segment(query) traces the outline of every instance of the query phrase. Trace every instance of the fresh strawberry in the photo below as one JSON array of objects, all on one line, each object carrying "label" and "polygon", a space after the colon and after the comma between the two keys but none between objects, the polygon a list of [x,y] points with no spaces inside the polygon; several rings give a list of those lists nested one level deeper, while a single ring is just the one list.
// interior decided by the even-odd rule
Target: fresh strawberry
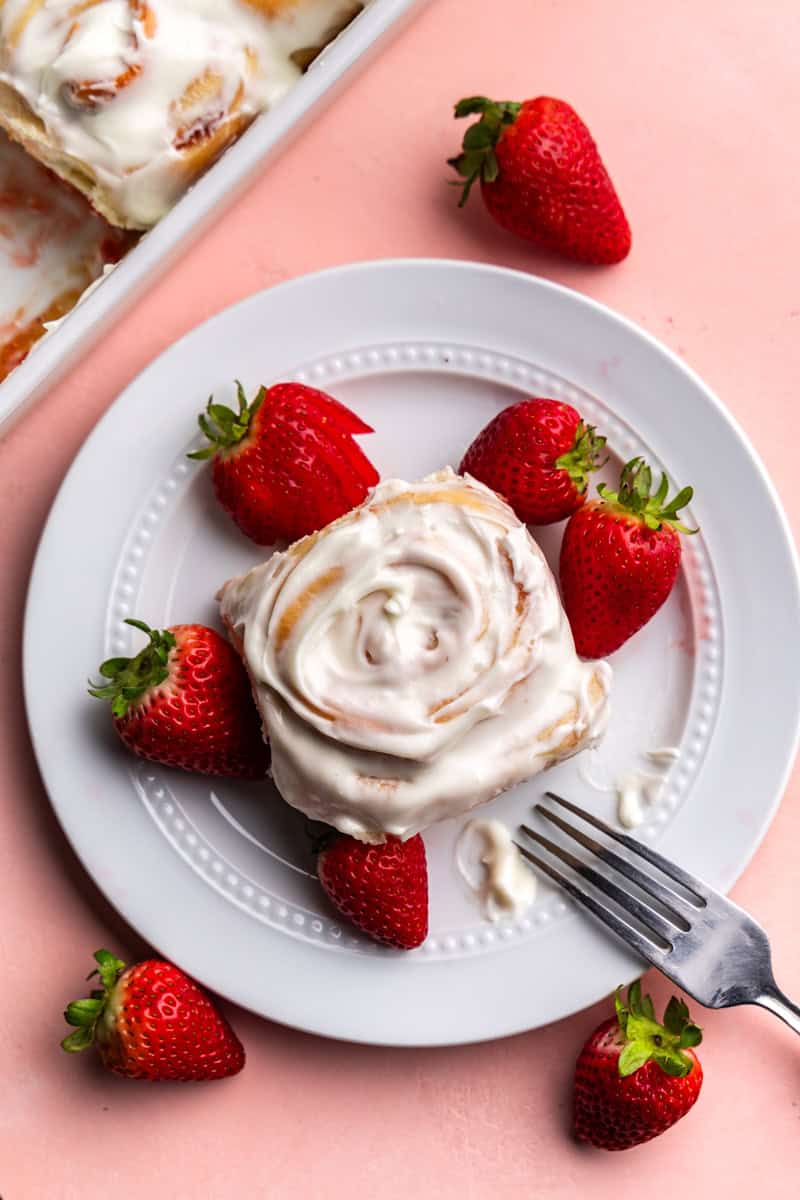
[{"label": "fresh strawberry", "polygon": [[425,847],[421,835],[416,835],[405,842],[390,836],[383,844],[369,845],[342,834],[320,852],[317,864],[318,875],[326,894],[340,913],[369,937],[391,947],[409,950],[418,946],[425,940],[428,930],[428,883]]},{"label": "fresh strawberry", "polygon": [[359,504],[380,477],[353,439],[353,435],[374,432],[361,419],[327,394],[299,383],[278,383],[267,389],[261,387],[249,405],[241,385],[237,383],[238,413],[209,399],[206,413],[199,416],[199,424],[211,445],[189,455],[193,459],[213,458],[212,477],[218,500],[243,532],[258,544],[271,545],[279,541],[292,542],[319,529]]},{"label": "fresh strawberry", "polygon": [[594,427],[585,424],[576,410],[569,405],[552,399],[535,398],[519,402],[501,411],[472,442],[461,463],[460,473],[469,473],[505,498],[521,521],[540,526],[563,520],[583,504],[590,472],[602,465],[598,459],[607,439],[597,435]]},{"label": "fresh strawberry", "polygon": [[226,1077],[240,1072],[245,1063],[245,1051],[232,1028],[197,985],[178,968],[164,961],[148,960],[127,968],[107,950],[98,950],[94,956],[98,966],[88,978],[99,975],[102,987],[93,990],[89,998],[71,1002],[64,1013],[65,1020],[76,1029],[60,1043],[65,1051],[78,1053],[95,1043],[105,1066],[119,1075],[146,1080],[201,1081]]},{"label": "fresh strawberry", "polygon": [[574,1078],[573,1109],[575,1133],[579,1139],[605,1150],[625,1150],[659,1136],[687,1114],[698,1098],[703,1078],[702,1068],[693,1048],[702,1041],[701,1030],[691,1022],[687,1005],[673,996],[666,1008],[663,1024],[657,1023],[651,998],[643,995],[638,981],[629,988],[626,1005],[618,993],[615,998],[616,1016],[602,1023],[587,1040],[577,1060]]},{"label": "fresh strawberry", "polygon": [[110,699],[114,725],[125,746],[139,756],[167,765],[205,774],[255,778],[264,777],[270,761],[247,674],[238,655],[224,638],[212,629],[196,624],[178,625],[162,631],[153,630],[141,621],[129,619],[126,623],[147,633],[149,642],[134,658],[112,658],[102,663],[99,670],[104,679],[88,689],[94,697]]},{"label": "fresh strawberry", "polygon": [[667,504],[668,480],[664,474],[657,492],[651,496],[651,468],[638,456],[623,466],[618,493],[598,485],[601,500],[586,503],[572,515],[566,527],[561,547],[559,568],[563,601],[578,653],[585,658],[602,657],[616,650],[652,618],[668,597],[676,581],[681,559],[680,533],[695,533],[680,522],[677,512],[692,500],[693,490],[686,486]]},{"label": "fresh strawberry", "polygon": [[632,235],[626,217],[589,130],[568,103],[544,96],[522,102],[495,102],[483,96],[464,98],[455,107],[456,118],[477,114],[480,119],[465,132],[461,154],[448,161],[465,180],[460,203],[463,207],[473,183],[479,179],[485,207],[501,226],[525,240],[580,261],[596,264],[616,263],[628,256]]}]

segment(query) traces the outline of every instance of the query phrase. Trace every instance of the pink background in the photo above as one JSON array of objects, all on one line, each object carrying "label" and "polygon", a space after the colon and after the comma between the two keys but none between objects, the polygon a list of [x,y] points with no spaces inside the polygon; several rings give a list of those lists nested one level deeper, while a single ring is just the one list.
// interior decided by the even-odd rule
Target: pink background
[{"label": "pink background", "polygon": [[[78,990],[92,950],[105,943],[129,960],[146,949],[106,905],[77,865],[50,812],[30,750],[21,701],[19,653],[25,587],[39,532],[58,485],[88,431],[127,381],[185,330],[239,297],[293,275],[348,260],[396,255],[444,255],[506,264],[557,279],[612,305],[664,340],[705,377],[744,426],[770,470],[797,532],[797,384],[800,377],[800,293],[798,251],[800,176],[800,9],[795,0],[674,0],[670,5],[648,0],[436,0],[232,211],[9,436],[0,449],[3,563],[0,621],[0,876],[2,882],[0,1043],[4,1092],[0,1123],[0,1192],[4,1200],[98,1200],[99,1196],[196,1198],[334,1196],[471,1198],[520,1194],[553,1197],[633,1195],[635,1186],[653,1200],[676,1194],[795,1196],[800,1137],[800,1041],[767,1014],[754,1011],[703,1014],[705,1086],[695,1113],[658,1143],[618,1156],[574,1147],[566,1132],[571,1063],[584,1036],[606,1011],[602,1005],[551,1028],[494,1044],[437,1051],[391,1051],[328,1043],[228,1010],[250,1055],[246,1071],[234,1080],[205,1087],[150,1087],[115,1079],[58,1051],[63,1003]],[[478,89],[508,99],[548,92],[571,101],[594,130],[635,230],[633,253],[619,268],[588,270],[545,259],[493,228],[478,204],[458,214],[442,161],[458,144],[451,102]],[[796,775],[774,825],[734,895],[770,929],[779,981],[800,998],[796,887],[800,787]]]}]

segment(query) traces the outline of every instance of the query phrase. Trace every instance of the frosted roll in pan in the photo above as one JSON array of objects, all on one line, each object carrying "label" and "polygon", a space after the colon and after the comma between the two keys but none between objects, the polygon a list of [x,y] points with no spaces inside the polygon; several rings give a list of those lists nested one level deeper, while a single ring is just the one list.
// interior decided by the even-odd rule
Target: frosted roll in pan
[{"label": "frosted roll in pan", "polygon": [[87,195],[97,210],[115,225],[146,230],[164,215],[185,190],[261,112],[272,108],[300,78],[303,59],[328,42],[362,6],[354,0],[84,0],[50,0],[44,5],[26,0],[6,0],[0,8],[0,125],[31,154]]},{"label": "frosted roll in pan", "polygon": [[[299,68],[308,59],[301,54],[288,69],[294,81],[272,108],[257,117],[242,135],[147,234],[85,302],[73,309],[52,335],[39,342],[25,361],[0,385],[0,429],[12,419],[72,362],[78,351],[91,343],[125,304],[133,301],[153,279],[164,271],[184,247],[221,213],[240,191],[319,107],[337,93],[358,66],[365,64],[391,32],[428,0],[366,0],[364,7],[338,36],[315,58],[301,77]],[[11,256],[6,264],[0,257],[0,296],[20,287],[10,279],[16,269]],[[216,8],[212,0],[206,0],[201,7],[210,12]],[[8,104],[17,105],[14,92]],[[0,5],[0,14],[12,6]]]}]

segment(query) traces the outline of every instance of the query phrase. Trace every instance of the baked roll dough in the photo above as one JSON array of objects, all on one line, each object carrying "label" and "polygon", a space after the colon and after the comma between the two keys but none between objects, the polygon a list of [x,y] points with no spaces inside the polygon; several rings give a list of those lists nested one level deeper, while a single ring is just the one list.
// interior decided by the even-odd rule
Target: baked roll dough
[{"label": "baked roll dough", "polygon": [[260,112],[272,106],[295,82],[308,62],[363,6],[356,0],[0,0],[0,125],[31,154],[84,193],[101,214],[114,225],[142,230],[152,226]]},{"label": "baked roll dough", "polygon": [[415,484],[394,480],[381,483],[360,507],[222,587],[221,616],[247,667],[271,746],[273,779],[285,800],[308,815],[365,841],[380,841],[388,834],[406,838],[444,817],[458,816],[599,739],[606,726],[611,672],[605,662],[580,662],[552,574],[537,544],[509,507],[488,487],[447,470]]}]

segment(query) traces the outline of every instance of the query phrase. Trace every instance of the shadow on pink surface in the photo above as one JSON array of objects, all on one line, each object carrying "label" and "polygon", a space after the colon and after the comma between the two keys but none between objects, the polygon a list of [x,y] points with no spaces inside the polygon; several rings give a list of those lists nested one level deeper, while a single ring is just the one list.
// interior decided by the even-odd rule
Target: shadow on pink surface
[{"label": "shadow on pink surface", "polygon": [[445,165],[442,177],[431,178],[426,199],[431,208],[431,218],[440,223],[449,222],[453,224],[453,234],[459,238],[461,252],[459,257],[524,271],[578,290],[590,290],[591,280],[600,280],[609,275],[625,271],[626,266],[624,262],[614,267],[589,265],[567,261],[555,254],[525,242],[498,226],[484,208],[476,186],[465,208],[458,209],[458,189],[445,186],[450,182]]}]

